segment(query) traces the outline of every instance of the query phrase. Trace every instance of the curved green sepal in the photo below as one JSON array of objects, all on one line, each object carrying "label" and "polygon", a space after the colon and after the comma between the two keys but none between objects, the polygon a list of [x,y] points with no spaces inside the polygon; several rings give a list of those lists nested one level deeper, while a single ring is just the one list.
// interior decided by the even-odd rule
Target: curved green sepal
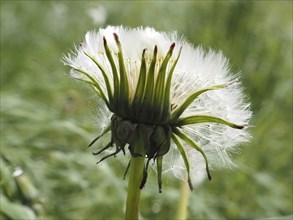
[{"label": "curved green sepal", "polygon": [[160,156],[156,158],[157,164],[157,175],[158,181],[159,193],[162,193],[162,166],[163,156]]},{"label": "curved green sepal", "polygon": [[112,153],[100,159],[97,163],[98,164],[102,162],[104,160],[113,156],[115,157],[122,149],[117,147],[116,148],[115,152]]},{"label": "curved green sepal", "polygon": [[178,126],[182,126],[199,123],[205,123],[212,122],[226,125],[233,128],[239,129],[243,129],[245,127],[242,125],[238,125],[228,121],[222,119],[218,117],[205,115],[192,115],[194,116],[190,116],[177,119],[174,123],[174,125]]},{"label": "curved green sepal", "polygon": [[105,49],[106,55],[110,64],[112,70],[113,78],[114,91],[113,98],[113,109],[116,113],[118,111],[119,105],[118,107],[119,100],[120,84],[117,70],[113,57],[111,53],[111,51],[107,43],[107,41],[105,37],[103,37],[104,49]]},{"label": "curved green sepal", "polygon": [[146,82],[146,64],[145,55],[146,49],[144,49],[142,54],[140,71],[139,74],[139,78],[138,80],[132,105],[134,116],[139,117],[139,112],[141,111],[140,107],[141,107],[143,101]]},{"label": "curved green sepal", "polygon": [[108,98],[111,105],[113,99],[113,95],[112,93],[110,84],[108,76],[106,72],[99,62],[91,55],[85,51],[84,50],[84,54],[92,60],[97,66],[101,72],[103,76],[107,90],[108,94]]},{"label": "curved green sepal", "polygon": [[209,180],[213,179],[212,178],[209,170],[208,160],[206,155],[202,149],[192,140],[189,136],[182,132],[178,129],[176,127],[172,127],[173,132],[184,141],[190,146],[196,150],[200,152],[205,160],[206,166],[206,170]]},{"label": "curved green sepal", "polygon": [[219,85],[207,88],[197,91],[193,93],[183,101],[183,103],[177,107],[175,109],[171,114],[171,116],[170,121],[172,122],[180,117],[181,115],[188,107],[197,97],[203,93],[211,90],[215,90],[223,88],[227,86],[227,84],[222,84],[220,85]]},{"label": "curved green sepal", "polygon": [[130,161],[129,159],[129,161],[126,168],[123,176],[123,180],[127,179],[126,178],[126,176],[129,170],[130,164],[131,159]]},{"label": "curved green sepal", "polygon": [[140,157],[145,155],[146,153],[145,145],[144,140],[140,131],[139,127],[135,127],[135,130],[133,132],[133,136],[128,140],[129,146],[129,150],[133,158],[134,157]]},{"label": "curved green sepal", "polygon": [[[109,102],[100,86],[94,78],[90,75],[84,71],[80,69],[74,68],[73,68],[74,70],[79,72],[83,74],[85,76],[90,80],[90,84],[94,89],[99,97],[103,99],[109,109],[111,110],[111,108],[109,104]],[[86,80],[81,80],[84,81],[89,82]]]},{"label": "curved green sepal", "polygon": [[101,134],[92,141],[88,146],[89,147],[90,147],[99,139],[104,135],[109,132],[111,128],[111,124],[109,124],[101,133]]},{"label": "curved green sepal", "polygon": [[126,178],[126,176],[129,170],[131,161],[130,159],[129,161],[123,176],[123,180],[127,179]]},{"label": "curved green sepal", "polygon": [[182,48],[183,47],[181,47],[178,54],[176,59],[170,69],[168,73],[165,89],[164,104],[164,110],[162,120],[164,122],[168,121],[167,120],[170,116],[171,109],[170,98],[171,88],[171,84],[173,73],[174,71],[181,54]]},{"label": "curved green sepal", "polygon": [[149,163],[151,159],[152,158],[148,158],[147,163],[146,161],[146,166],[144,168],[143,177],[140,185],[140,189],[143,189],[147,180],[148,175],[148,171]]},{"label": "curved green sepal", "polygon": [[188,159],[185,151],[181,143],[175,135],[175,134],[172,133],[172,139],[176,145],[182,157],[187,171],[188,179],[188,183],[191,191],[195,190],[194,189],[191,181],[190,174],[190,168]]},{"label": "curved green sepal", "polygon": [[88,83],[99,97],[102,98],[102,96],[100,92],[96,87],[95,84],[90,81],[86,79],[80,78],[74,78],[80,81]]},{"label": "curved green sepal", "polygon": [[151,103],[152,105],[152,101],[154,93],[154,87],[155,81],[154,83],[155,70],[157,58],[157,55],[158,49],[155,45],[152,60],[150,66],[148,70],[146,86],[144,92],[144,97],[141,110],[141,115],[140,119],[144,120],[141,122],[151,122],[153,116],[152,113],[153,109]]},{"label": "curved green sepal", "polygon": [[93,155],[98,155],[109,148],[113,146],[113,142],[112,141],[107,144],[107,145],[97,152],[92,152]]},{"label": "curved green sepal", "polygon": [[154,96],[152,106],[154,106],[154,113],[153,111],[154,116],[154,120],[160,120],[163,114],[164,110],[164,103],[163,99],[165,96],[166,88],[165,90],[166,72],[168,63],[172,55],[173,51],[175,47],[175,43],[172,43],[161,65],[157,75],[155,87],[154,92]]},{"label": "curved green sepal", "polygon": [[137,124],[135,124],[128,120],[125,120],[119,116],[113,115],[111,122],[111,128],[112,138],[115,144],[120,148],[124,148],[126,144],[131,144],[130,141],[130,140],[134,141],[133,140],[135,137],[136,136],[139,136],[139,134],[137,135],[136,128],[137,128]]},{"label": "curved green sepal", "polygon": [[150,142],[151,146],[150,152],[146,152],[148,153],[147,155],[151,157],[151,158],[165,155],[169,150],[170,148],[171,130],[169,127],[161,126],[156,126],[150,138]]},{"label": "curved green sepal", "polygon": [[126,116],[129,108],[129,90],[128,79],[124,62],[122,47],[118,36],[116,33],[113,33],[118,49],[119,72],[120,80],[120,87],[119,94],[120,96],[118,106],[118,111],[121,112],[121,115]]}]

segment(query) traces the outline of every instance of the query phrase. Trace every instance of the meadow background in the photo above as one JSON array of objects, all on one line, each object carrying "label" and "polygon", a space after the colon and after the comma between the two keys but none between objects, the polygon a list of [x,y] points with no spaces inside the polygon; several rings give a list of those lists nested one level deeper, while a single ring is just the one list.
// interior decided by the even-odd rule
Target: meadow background
[{"label": "meadow background", "polygon": [[[191,193],[187,219],[293,219],[292,202],[292,12],[292,1],[16,1],[11,1],[1,1],[1,173],[1,195],[0,219],[49,219],[123,219],[127,182],[122,179],[124,170],[123,155],[104,163],[96,165],[97,160],[86,147],[97,134],[95,127],[99,117],[96,111],[96,96],[86,85],[75,81],[66,75],[70,69],[62,65],[61,57],[81,41],[86,31],[109,25],[125,25],[130,27],[150,26],[162,31],[171,31],[176,30],[196,45],[223,51],[233,65],[233,71],[242,71],[242,78],[246,93],[252,104],[253,115],[251,133],[253,137],[252,141],[242,146],[242,153],[234,155],[234,160],[238,165],[238,169],[213,171],[213,182],[205,181]],[[164,193],[158,193],[155,175],[151,173],[148,183],[142,192],[141,213],[143,219],[174,219],[178,205],[180,181],[171,176],[164,177]],[[21,168],[23,175],[15,176]]]}]

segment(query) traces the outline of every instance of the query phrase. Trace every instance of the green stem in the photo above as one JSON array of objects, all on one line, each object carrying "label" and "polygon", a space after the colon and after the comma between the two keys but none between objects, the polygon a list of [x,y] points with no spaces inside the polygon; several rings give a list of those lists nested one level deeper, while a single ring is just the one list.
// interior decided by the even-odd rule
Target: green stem
[{"label": "green stem", "polygon": [[139,218],[139,209],[140,195],[141,191],[140,186],[143,176],[144,166],[144,162],[145,156],[140,156],[142,157],[132,157],[130,162],[129,175],[128,192],[127,197],[126,210],[125,219],[128,220],[138,220]]},{"label": "green stem", "polygon": [[176,219],[181,220],[185,220],[187,217],[187,209],[188,205],[189,195],[190,190],[187,181],[183,181],[181,185],[180,199],[179,200]]}]

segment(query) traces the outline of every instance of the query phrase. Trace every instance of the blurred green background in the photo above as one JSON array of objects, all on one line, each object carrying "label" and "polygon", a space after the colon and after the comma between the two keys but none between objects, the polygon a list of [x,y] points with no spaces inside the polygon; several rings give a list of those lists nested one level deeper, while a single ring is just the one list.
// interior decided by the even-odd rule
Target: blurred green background
[{"label": "blurred green background", "polygon": [[[162,31],[171,31],[176,30],[187,37],[190,42],[217,50],[222,50],[232,63],[234,72],[242,70],[242,79],[254,113],[251,132],[253,137],[252,141],[244,145],[240,154],[233,155],[239,167],[233,170],[213,171],[213,182],[205,181],[191,193],[187,219],[292,219],[293,214],[292,207],[292,1],[82,1],[1,1],[1,183],[1,194],[0,219],[123,219],[127,182],[122,180],[124,169],[123,155],[99,165],[95,164],[97,160],[86,147],[97,134],[95,126],[99,122],[96,110],[96,96],[87,86],[68,77],[69,68],[63,66],[60,58],[81,41],[86,31],[109,25],[150,26]],[[174,219],[179,197],[180,181],[170,176],[164,178],[164,190],[162,194],[158,193],[155,175],[151,174],[142,195],[141,215],[145,219]]]}]

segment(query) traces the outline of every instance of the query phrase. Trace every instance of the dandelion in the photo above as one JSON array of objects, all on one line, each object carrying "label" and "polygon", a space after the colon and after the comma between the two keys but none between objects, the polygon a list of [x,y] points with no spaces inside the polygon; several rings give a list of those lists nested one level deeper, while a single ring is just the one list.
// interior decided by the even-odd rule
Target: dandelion
[{"label": "dandelion", "polygon": [[110,26],[103,29],[87,33],[84,41],[73,54],[64,58],[65,64],[71,67],[70,76],[89,84],[103,103],[101,107],[105,113],[100,115],[110,115],[108,123],[98,137],[91,142],[90,147],[103,136],[110,133],[111,138],[108,144],[93,154],[98,155],[114,147],[113,151],[100,159],[100,162],[121,152],[125,154],[129,151],[131,155],[131,159],[126,169],[126,174],[129,170],[129,188],[127,204],[132,199],[138,204],[139,192],[144,186],[147,180],[148,169],[150,161],[154,161],[157,173],[159,191],[162,192],[162,173],[172,171],[176,177],[184,179],[186,175],[189,186],[193,190],[193,179],[204,170],[211,181],[210,166],[215,168],[233,164],[228,154],[240,143],[249,140],[249,135],[246,128],[251,116],[249,105],[246,101],[237,74],[231,74],[228,60],[220,53],[204,50],[200,47],[196,48],[175,33],[160,33],[151,28],[140,28],[132,29]]}]

